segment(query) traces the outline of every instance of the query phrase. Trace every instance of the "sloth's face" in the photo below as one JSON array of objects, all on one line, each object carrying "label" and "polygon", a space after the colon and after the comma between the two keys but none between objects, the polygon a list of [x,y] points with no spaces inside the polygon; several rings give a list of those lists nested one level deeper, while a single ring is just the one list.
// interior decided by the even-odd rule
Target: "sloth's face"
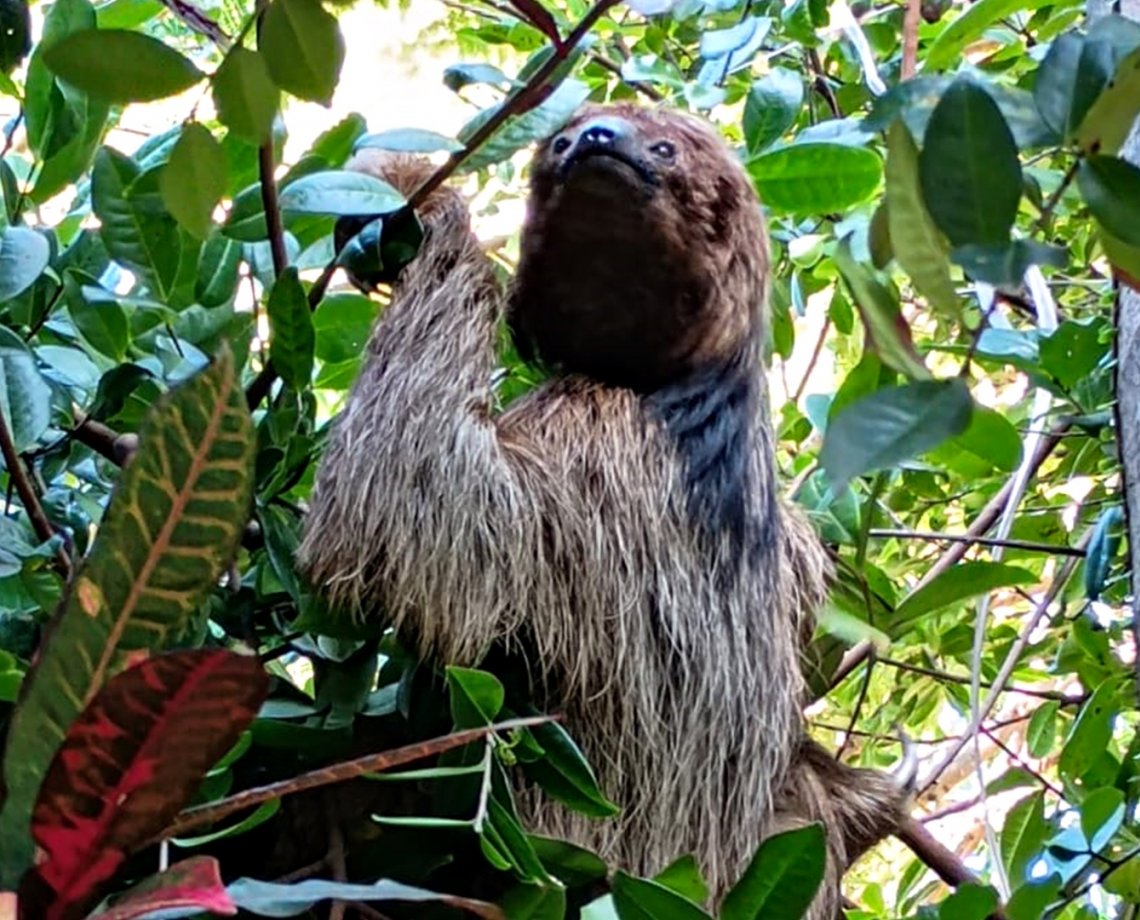
[{"label": "sloth's face", "polygon": [[511,309],[511,324],[522,341],[557,366],[639,389],[652,389],[731,353],[760,328],[767,267],[767,241],[757,196],[740,163],[711,126],[675,112],[625,104],[587,107],[540,147],[532,166],[530,204]]}]

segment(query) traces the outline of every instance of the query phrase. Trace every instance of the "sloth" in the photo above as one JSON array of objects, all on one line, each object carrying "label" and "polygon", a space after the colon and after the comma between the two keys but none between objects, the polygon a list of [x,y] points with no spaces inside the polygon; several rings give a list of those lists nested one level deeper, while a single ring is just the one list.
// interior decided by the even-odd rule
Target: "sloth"
[{"label": "sloth", "polygon": [[[427,660],[476,665],[495,647],[524,655],[537,698],[563,719],[621,813],[605,821],[577,814],[531,788],[519,790],[525,816],[533,830],[584,845],[626,871],[653,874],[684,853],[694,854],[718,904],[766,835],[817,820],[825,827],[828,851],[826,877],[808,916],[821,920],[840,911],[840,876],[850,861],[895,829],[905,816],[907,793],[894,776],[842,765],[808,738],[802,709],[807,699],[800,652],[828,587],[828,556],[809,526],[778,494],[763,358],[768,318],[769,243],[759,201],[746,173],[715,131],[694,118],[663,109],[621,104],[585,108],[536,152],[517,272],[506,296],[472,231],[466,206],[454,188],[435,190],[418,212],[426,231],[422,248],[394,284],[392,301],[373,329],[360,375],[333,430],[317,478],[300,551],[302,569],[333,604],[391,625]],[[519,352],[547,369],[547,381],[499,412],[491,384],[499,323],[505,318]],[[405,156],[364,149],[349,167],[381,177],[408,195],[431,173],[430,164]]]}]

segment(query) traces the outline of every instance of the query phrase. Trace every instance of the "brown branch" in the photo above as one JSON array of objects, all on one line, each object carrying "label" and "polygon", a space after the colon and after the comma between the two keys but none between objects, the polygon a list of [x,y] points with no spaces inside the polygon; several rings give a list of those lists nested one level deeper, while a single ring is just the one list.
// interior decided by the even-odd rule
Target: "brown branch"
[{"label": "brown branch", "polygon": [[1070,546],[1009,539],[988,538],[969,534],[956,534],[898,529],[872,528],[869,532],[870,537],[909,539],[956,543],[964,543],[983,546],[1009,548],[1055,555],[1085,557],[1085,550]]},{"label": "brown branch", "polygon": [[835,755],[837,761],[841,759],[849,744],[857,724],[868,693],[877,657],[872,650],[867,659],[867,665],[863,681],[845,733],[842,741]]},{"label": "brown branch", "polygon": [[413,209],[419,205],[445,181],[497,131],[509,118],[527,111],[540,101],[540,92],[554,73],[578,45],[603,14],[617,4],[620,0],[596,0],[594,5],[562,43],[524,85],[504,101],[496,111],[474,132],[462,150],[457,151],[418,188],[408,199],[408,206]]},{"label": "brown branch", "polygon": [[919,21],[921,17],[921,0],[907,0],[907,5],[904,17],[903,30],[902,57],[900,71],[900,78],[904,81],[914,76],[917,62]]},{"label": "brown branch", "polygon": [[821,328],[816,342],[800,383],[796,389],[792,399],[793,403],[798,403],[806,388],[817,364],[831,327],[831,318],[827,317]]},{"label": "brown branch", "polygon": [[[46,542],[56,536],[56,530],[47,517],[30,478],[23,459],[16,450],[12,434],[6,417],[0,411],[0,449],[8,471],[10,482],[14,487],[29,518],[37,538],[42,542]],[[57,563],[65,576],[69,576],[71,569],[71,560],[64,548],[60,545],[56,550]]]},{"label": "brown branch", "polygon": [[920,860],[937,874],[939,878],[947,884],[955,887],[965,884],[979,884],[980,880],[972,871],[968,869],[959,857],[940,842],[920,823],[912,818],[907,818],[895,835],[913,851]]},{"label": "brown branch", "polygon": [[476,741],[493,732],[500,732],[542,724],[555,720],[552,715],[517,719],[464,731],[339,763],[305,773],[289,779],[245,790],[224,799],[184,810],[160,836],[150,842],[157,843],[161,840],[180,836],[191,830],[213,823],[232,814],[275,799],[357,778],[367,773],[379,772]]},{"label": "brown branch", "polygon": [[82,415],[69,433],[72,438],[90,448],[111,462],[122,467],[138,448],[138,435],[131,433],[122,434],[102,423]]}]

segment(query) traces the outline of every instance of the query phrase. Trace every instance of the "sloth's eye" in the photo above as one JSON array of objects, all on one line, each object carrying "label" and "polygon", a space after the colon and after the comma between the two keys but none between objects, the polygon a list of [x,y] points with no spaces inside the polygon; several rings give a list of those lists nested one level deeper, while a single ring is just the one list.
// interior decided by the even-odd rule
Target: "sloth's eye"
[{"label": "sloth's eye", "polygon": [[563,154],[571,145],[571,141],[565,137],[559,137],[553,142],[552,149],[555,154]]},{"label": "sloth's eye", "polygon": [[674,158],[676,154],[676,148],[674,144],[668,141],[660,141],[651,146],[650,152],[661,159],[670,160]]}]

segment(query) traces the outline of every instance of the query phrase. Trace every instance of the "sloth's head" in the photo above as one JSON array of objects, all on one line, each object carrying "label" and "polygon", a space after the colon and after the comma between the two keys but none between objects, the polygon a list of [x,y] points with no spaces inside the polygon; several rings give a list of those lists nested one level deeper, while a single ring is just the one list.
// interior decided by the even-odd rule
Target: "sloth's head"
[{"label": "sloth's head", "polygon": [[769,255],[765,227],[754,188],[734,155],[711,127],[676,112],[624,104],[587,107],[539,148],[532,169],[531,196],[509,316],[518,347],[564,373],[579,373],[610,383],[649,392],[720,362],[732,360],[762,336]]}]

